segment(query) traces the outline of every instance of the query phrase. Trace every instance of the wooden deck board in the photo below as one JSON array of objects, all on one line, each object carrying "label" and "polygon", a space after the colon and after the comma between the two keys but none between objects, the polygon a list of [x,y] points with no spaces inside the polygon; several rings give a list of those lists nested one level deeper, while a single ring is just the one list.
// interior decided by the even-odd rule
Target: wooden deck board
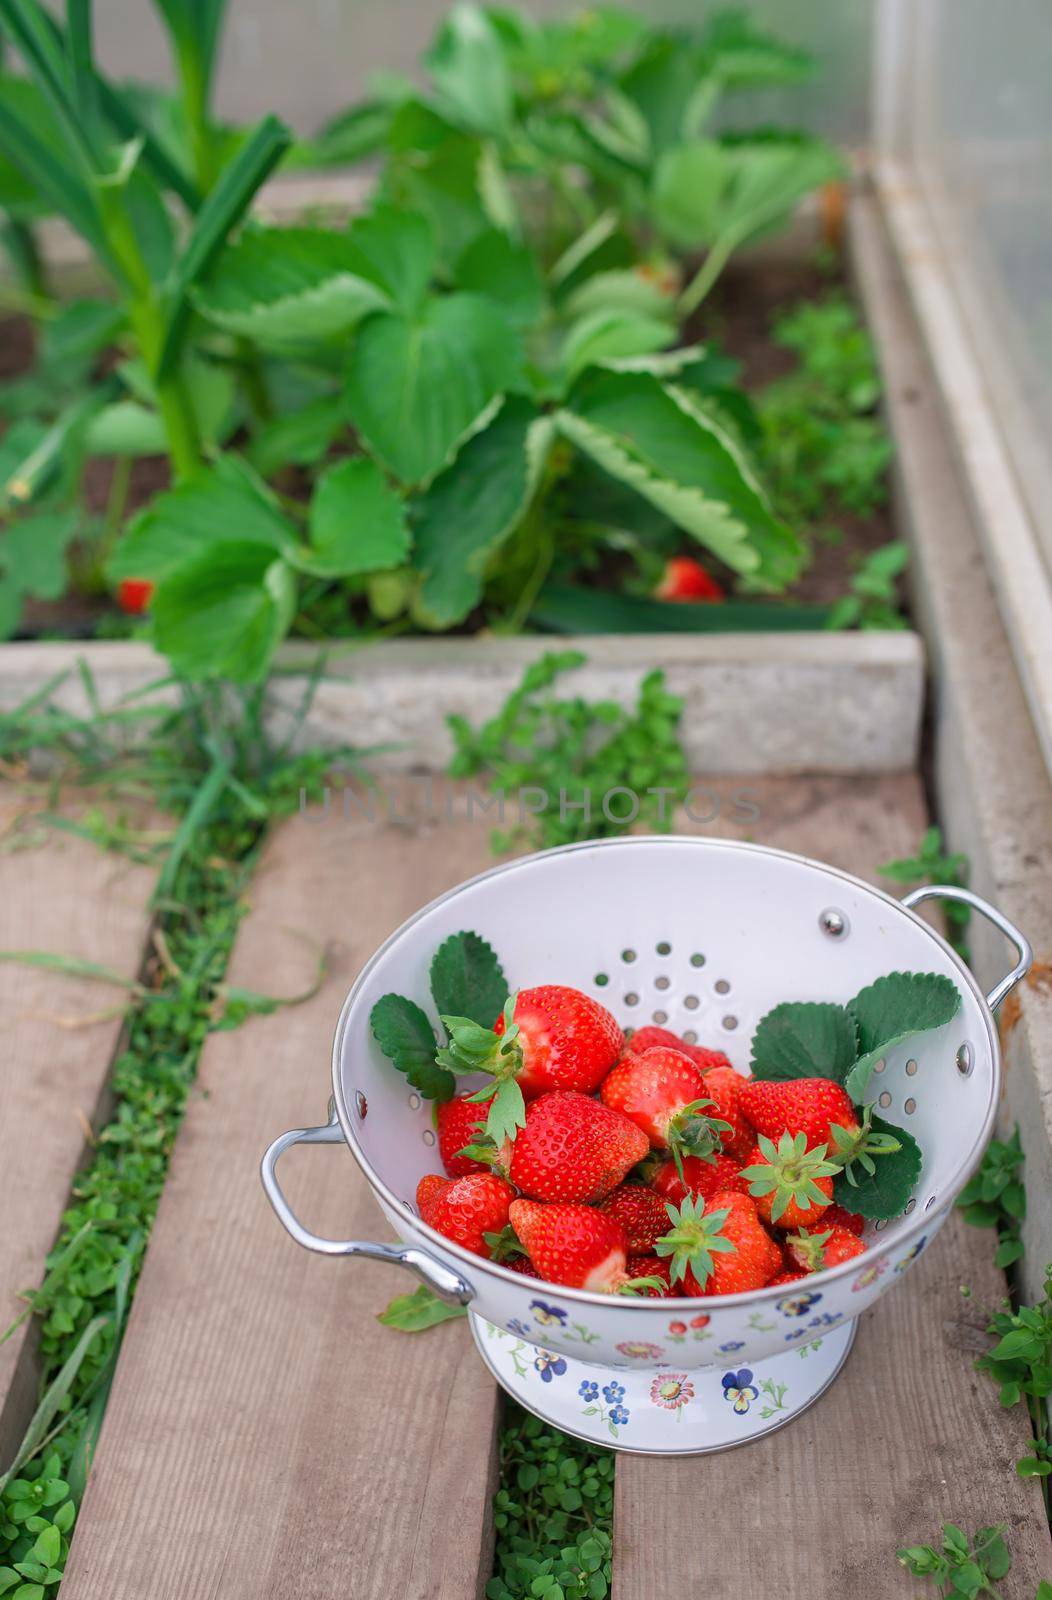
[{"label": "wooden deck board", "polygon": [[[331,1038],[342,996],[359,965],[401,919],[443,888],[488,865],[487,823],[422,816],[403,802],[395,822],[291,820],[268,847],[234,957],[231,981],[276,994],[304,987],[314,960],[296,933],[336,942],[330,980],[312,1001],[210,1039],[155,1228],[64,1584],[65,1600],[304,1600],[475,1597],[488,1573],[488,1518],[496,1396],[460,1323],[410,1338],[379,1327],[374,1314],[408,1281],[380,1265],[314,1258],[288,1241],[263,1200],[256,1173],[260,1152],[277,1131],[324,1118]],[[758,819],[731,821],[733,782],[717,782],[725,817],[705,829],[823,855],[849,867],[874,864],[913,845],[925,820],[920,786],[913,778],[749,780]],[[674,1552],[697,1551],[699,1465],[620,1459],[618,1465],[617,1580],[621,1599],[666,1600],[686,1586]],[[384,1237],[380,1215],[347,1152],[319,1149],[292,1152],[286,1162],[290,1200],[307,1223],[332,1234]],[[918,1504],[917,1477],[939,1477],[917,1445],[940,1431],[908,1433],[917,1405],[912,1369],[924,1323],[912,1289],[893,1296],[915,1309],[893,1355],[897,1381],[880,1383],[881,1402],[900,1420],[880,1422],[881,1436],[896,1439]],[[825,1559],[781,1490],[773,1510],[808,1571],[807,1595]],[[743,1560],[750,1539],[738,1537],[733,1580],[705,1585],[714,1600],[762,1592]],[[846,1495],[853,1529],[868,1515],[873,1492],[856,1474]],[[765,1445],[708,1463],[707,1493],[714,1494],[724,1462],[745,1467]],[[801,1456],[813,1422],[804,1419],[772,1442],[776,1451],[799,1436]],[[845,1382],[865,1381],[868,1362],[864,1333]],[[963,1386],[956,1394],[964,1411],[976,1404]],[[664,1492],[674,1495],[678,1518],[669,1515]]]},{"label": "wooden deck board", "polygon": [[[40,1281],[42,1264],[57,1235],[74,1173],[85,1149],[85,1133],[99,1106],[122,1024],[119,1016],[77,1027],[67,1024],[122,1005],[122,991],[58,972],[0,962],[0,1025],[3,1031],[0,1080],[0,1333],[23,1309],[20,1292]],[[0,939],[0,950],[46,950],[93,961],[133,979],[139,970],[149,921],[148,902],[154,879],[152,870],[103,851],[86,839],[48,828],[31,820],[35,805],[13,784],[0,793]],[[0,1346],[0,1468],[18,1445],[36,1400],[32,1329],[26,1326]],[[72,818],[83,808],[84,800],[69,798],[56,808]],[[13,826],[20,817],[26,824],[17,835]]]},{"label": "wooden deck board", "polygon": [[[678,1600],[702,1579],[707,1600],[779,1594],[797,1600],[912,1600],[920,1585],[897,1565],[894,1552],[902,1545],[935,1542],[944,1519],[973,1529],[1006,1522],[1015,1562],[1006,1595],[1031,1596],[1039,1578],[1052,1576],[1052,1549],[1037,1480],[1019,1480],[1013,1461],[1027,1452],[1028,1428],[1022,1412],[1002,1412],[994,1384],[974,1371],[975,1354],[984,1347],[981,1331],[1004,1293],[1004,1277],[994,1266],[990,1233],[969,1228],[955,1216],[909,1276],[863,1319],[848,1363],[825,1397],[788,1427],[739,1450],[680,1460],[620,1456],[616,1472],[613,1600]],[[786,793],[756,827],[756,837],[872,877],[880,862],[912,851],[923,823],[923,801],[918,780],[908,777],[848,798],[822,780],[797,782],[795,804]]]}]

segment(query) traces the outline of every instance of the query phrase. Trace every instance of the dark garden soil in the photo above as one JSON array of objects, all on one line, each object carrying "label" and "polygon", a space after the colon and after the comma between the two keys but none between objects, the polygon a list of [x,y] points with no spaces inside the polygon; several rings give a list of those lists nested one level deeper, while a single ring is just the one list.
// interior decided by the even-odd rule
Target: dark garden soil
[{"label": "dark garden soil", "polygon": [[[822,297],[841,284],[836,275],[805,262],[768,260],[748,262],[726,272],[705,307],[704,327],[690,332],[696,337],[717,339],[723,348],[742,363],[745,386],[754,392],[794,370],[794,356],[771,341],[769,330],[773,317],[788,306]],[[847,591],[851,577],[867,555],[896,537],[889,506],[866,518],[844,514],[830,520],[832,537],[815,536],[812,562],[787,598],[804,603],[831,604]],[[88,637],[100,631],[108,633],[107,619],[118,620],[111,601],[106,596],[87,596],[72,592],[61,601],[28,603],[19,630],[21,637]],[[0,317],[0,383],[20,376],[31,367],[34,353],[31,323],[21,316]],[[162,457],[146,457],[133,462],[125,515],[133,514],[169,483],[167,461]],[[84,500],[89,513],[104,514],[113,478],[114,461],[98,457],[85,465]],[[617,586],[616,573],[596,574],[599,584]]]}]

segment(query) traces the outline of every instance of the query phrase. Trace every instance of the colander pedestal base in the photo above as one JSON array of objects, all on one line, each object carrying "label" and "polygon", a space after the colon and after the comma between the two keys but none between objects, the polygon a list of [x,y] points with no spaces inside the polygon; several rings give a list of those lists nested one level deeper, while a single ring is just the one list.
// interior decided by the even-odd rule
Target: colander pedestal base
[{"label": "colander pedestal base", "polygon": [[843,1366],[854,1340],[855,1322],[848,1322],[823,1337],[761,1361],[736,1366],[734,1352],[723,1353],[720,1365],[689,1369],[646,1364],[645,1351],[631,1367],[615,1369],[565,1357],[529,1343],[471,1313],[469,1320],[479,1354],[496,1379],[520,1404],[564,1432],[613,1449],[642,1454],[683,1455],[722,1450],[757,1439],[793,1420],[824,1392]]}]

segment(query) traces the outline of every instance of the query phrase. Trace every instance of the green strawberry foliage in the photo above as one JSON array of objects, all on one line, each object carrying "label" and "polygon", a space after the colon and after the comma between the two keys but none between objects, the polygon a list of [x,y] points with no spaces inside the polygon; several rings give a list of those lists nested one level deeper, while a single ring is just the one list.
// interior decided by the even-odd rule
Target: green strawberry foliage
[{"label": "green strawberry foliage", "polygon": [[[960,994],[951,980],[939,973],[894,972],[876,979],[845,1006],[823,1002],[788,1002],[771,1009],[758,1024],[752,1044],[751,1076],[773,1082],[820,1076],[841,1084],[857,1106],[861,1105],[877,1062],[890,1051],[922,1033],[946,1025],[960,1009]],[[867,1108],[857,1134],[834,1129],[834,1148],[830,1153],[845,1169],[835,1177],[834,1198],[846,1207],[875,1221],[901,1214],[921,1171],[921,1153],[915,1139],[905,1130],[876,1117]]]},{"label": "green strawberry foliage", "polygon": [[[455,1092],[457,1074],[489,1073],[496,1083],[488,1082],[468,1098],[490,1104],[478,1146],[471,1150],[481,1158],[492,1155],[525,1124],[525,1101],[514,1074],[521,1063],[517,1024],[513,1021],[514,1001],[496,953],[478,933],[462,931],[448,937],[433,954],[429,975],[432,996],[448,1041],[440,1048],[428,1016],[414,1001],[396,994],[385,995],[375,1004],[370,1015],[371,1032],[385,1055],[423,1097],[439,1101],[449,1100]],[[505,1030],[500,1035],[488,1024],[503,1012]]]}]

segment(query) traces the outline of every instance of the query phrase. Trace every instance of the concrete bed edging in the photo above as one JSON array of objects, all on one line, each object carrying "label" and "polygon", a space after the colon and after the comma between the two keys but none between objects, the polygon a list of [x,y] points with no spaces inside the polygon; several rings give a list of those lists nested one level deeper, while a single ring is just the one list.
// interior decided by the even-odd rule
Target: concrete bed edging
[{"label": "concrete bed edging", "polygon": [[[1042,1297],[1045,1264],[1052,1261],[1052,989],[1045,965],[1052,959],[1052,785],[983,552],[984,539],[976,525],[978,510],[966,488],[947,413],[879,200],[856,201],[850,218],[856,282],[884,365],[887,410],[897,445],[895,475],[898,522],[913,551],[910,570],[915,614],[926,641],[933,679],[933,781],[939,817],[950,845],[970,857],[972,886],[1017,923],[1035,947],[1035,970],[1002,1010],[1001,1025],[1006,1067],[1001,1129],[1021,1128],[1029,1206],[1024,1231],[1023,1289],[1032,1302]],[[1010,959],[1005,942],[989,923],[976,917],[969,932],[974,968],[985,987],[1003,975]]]},{"label": "concrete bed edging", "polygon": [[[445,717],[458,712],[476,725],[497,712],[529,663],[548,651],[581,650],[587,663],[560,682],[560,692],[633,704],[644,672],[661,667],[671,691],[684,697],[682,737],[690,769],[698,775],[801,773],[874,774],[910,769],[917,760],[924,692],[924,651],[917,634],[903,633],[659,635],[394,640],[356,647],[333,644],[298,736],[300,744],[382,746],[373,762],[381,771],[444,770],[453,748]],[[56,692],[56,704],[87,715],[92,705],[76,664],[86,663],[104,709],[167,678],[167,663],[143,642],[15,642],[0,646],[0,714],[14,710],[58,674],[68,674]],[[279,650],[270,693],[279,728],[303,698],[319,648],[295,641]],[[174,699],[172,687],[157,691]]]}]

